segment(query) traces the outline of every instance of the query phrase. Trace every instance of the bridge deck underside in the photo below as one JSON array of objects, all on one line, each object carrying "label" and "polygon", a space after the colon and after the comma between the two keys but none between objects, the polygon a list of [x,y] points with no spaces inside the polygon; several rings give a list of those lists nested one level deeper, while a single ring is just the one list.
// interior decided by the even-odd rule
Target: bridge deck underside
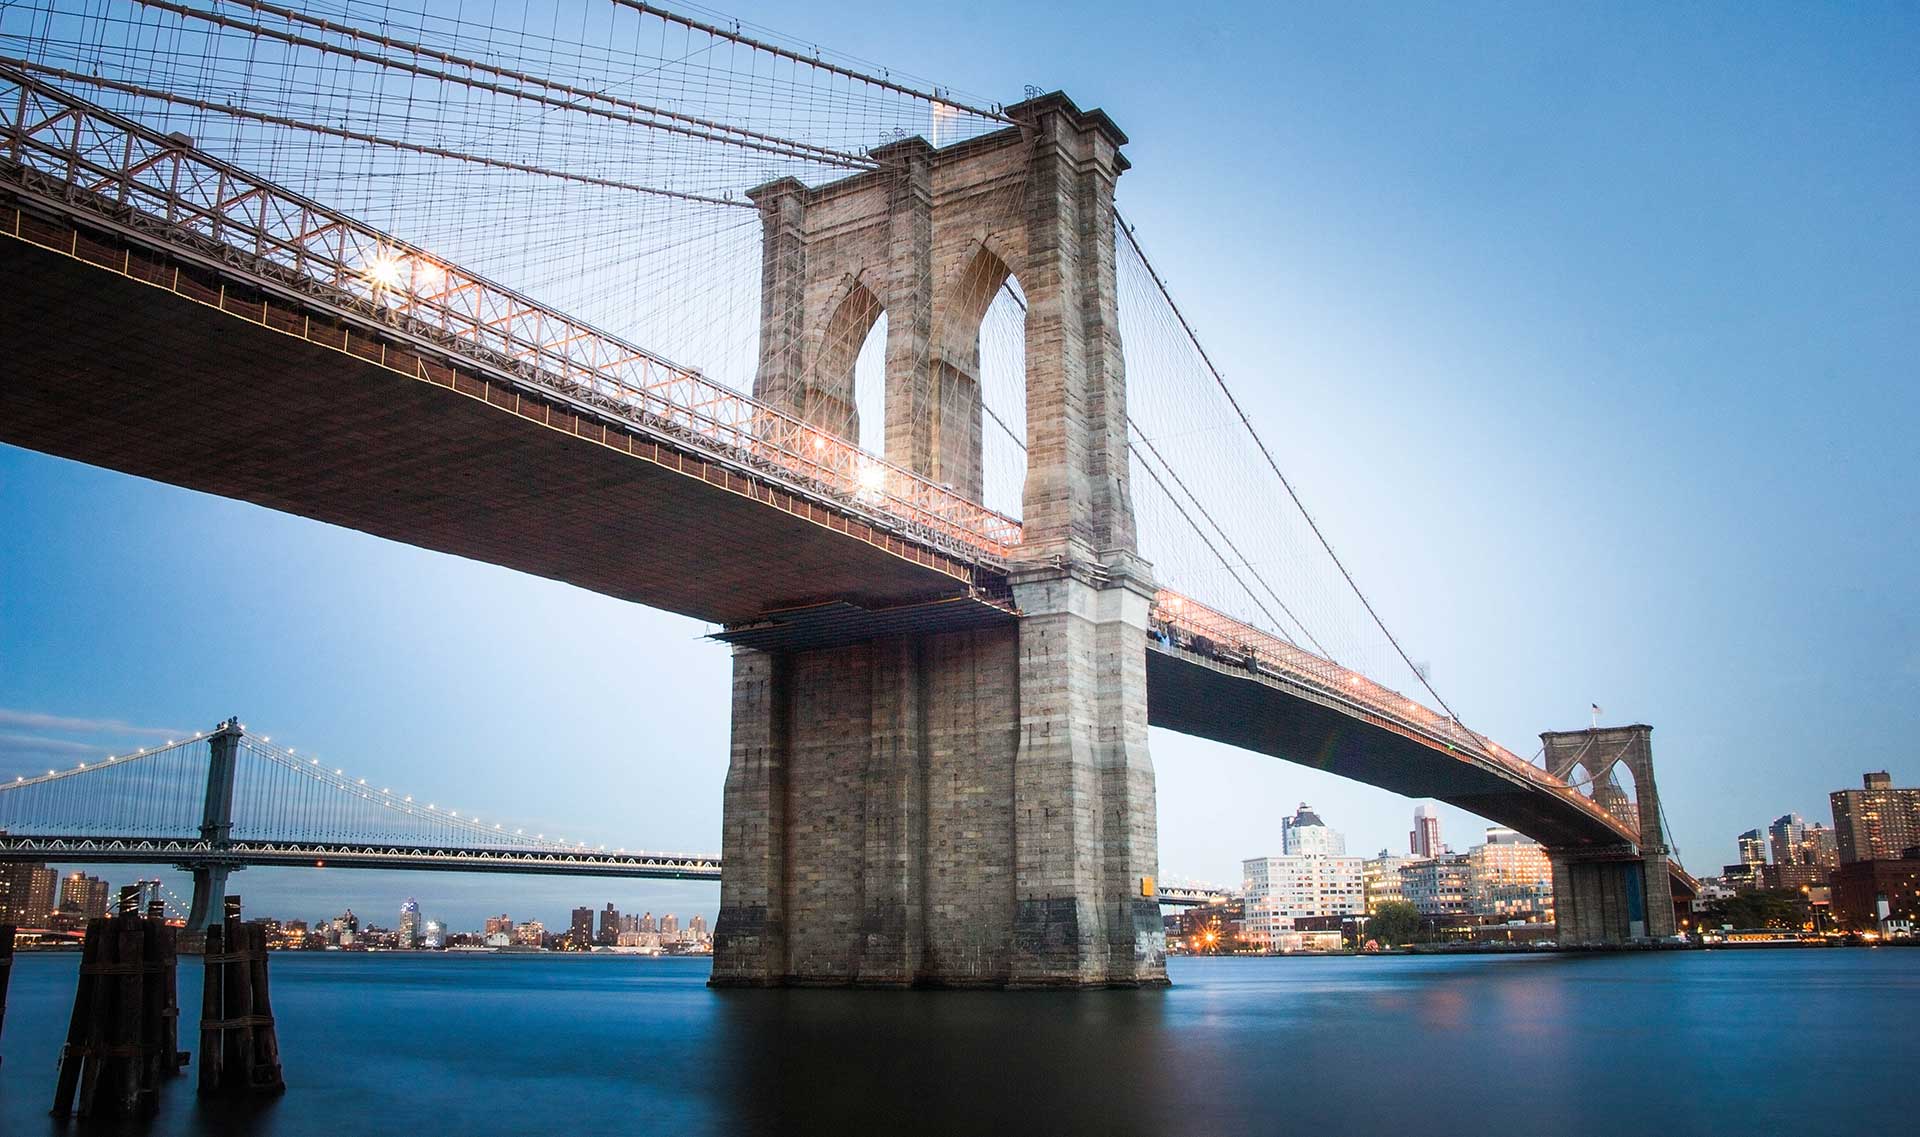
[{"label": "bridge deck underside", "polygon": [[1615,846],[1623,838],[1577,807],[1470,758],[1371,723],[1329,702],[1267,677],[1202,659],[1155,643],[1148,652],[1149,724],[1217,741],[1331,772],[1415,798],[1435,798],[1556,847]]},{"label": "bridge deck underside", "polygon": [[716,466],[696,461],[676,468],[536,422],[491,393],[459,393],[20,240],[0,237],[0,354],[0,441],[515,569],[716,623],[736,622],[830,597],[880,609],[968,593],[966,567],[941,557],[899,555],[900,541],[837,517],[804,516],[754,497],[744,476],[716,476]]}]

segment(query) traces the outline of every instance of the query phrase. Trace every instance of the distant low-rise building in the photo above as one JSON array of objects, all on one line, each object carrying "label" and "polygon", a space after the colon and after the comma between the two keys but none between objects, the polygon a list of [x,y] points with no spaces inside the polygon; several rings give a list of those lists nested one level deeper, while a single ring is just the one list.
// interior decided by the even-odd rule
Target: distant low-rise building
[{"label": "distant low-rise building", "polygon": [[1185,909],[1170,918],[1172,925],[1168,930],[1168,950],[1196,954],[1214,954],[1233,950],[1244,941],[1245,902],[1237,898],[1229,898]]},{"label": "distant low-rise building", "polygon": [[1412,861],[1401,868],[1403,898],[1413,904],[1423,916],[1460,917],[1469,914],[1468,882],[1469,872],[1466,854],[1448,854],[1423,860]]},{"label": "distant low-rise building", "polygon": [[1554,904],[1551,860],[1544,846],[1507,828],[1489,827],[1485,842],[1470,849],[1466,857],[1468,909],[1473,915],[1505,921],[1547,922],[1553,920]]},{"label": "distant low-rise building", "polygon": [[544,946],[545,932],[543,922],[536,920],[529,920],[516,925],[513,932],[513,943],[518,946],[538,948]]},{"label": "distant low-rise building", "polygon": [[1364,911],[1371,915],[1381,903],[1404,900],[1400,871],[1412,858],[1394,855],[1383,849],[1377,856],[1364,860],[1362,864]]},{"label": "distant low-rise building", "polygon": [[1909,858],[1854,861],[1841,865],[1831,876],[1831,912],[1840,929],[1859,932],[1880,931],[1880,905],[1884,900],[1887,918],[1912,924],[1920,922],[1920,857]]}]

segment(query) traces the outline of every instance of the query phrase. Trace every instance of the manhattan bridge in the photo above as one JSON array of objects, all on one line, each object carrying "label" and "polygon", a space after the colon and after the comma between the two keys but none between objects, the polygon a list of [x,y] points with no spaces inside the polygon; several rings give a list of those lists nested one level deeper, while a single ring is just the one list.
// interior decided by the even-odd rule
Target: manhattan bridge
[{"label": "manhattan bridge", "polygon": [[1645,725],[1546,733],[1532,761],[1471,729],[1395,639],[1286,477],[1284,439],[1258,432],[1120,207],[1128,137],[1106,113],[1036,87],[1007,102],[977,97],[724,19],[624,0],[565,3],[488,26],[450,2],[40,1],[0,8],[0,266],[15,285],[0,292],[0,441],[495,564],[708,622],[733,653],[732,743],[719,856],[613,850],[412,799],[225,722],[196,736],[0,786],[0,858],[177,864],[195,873],[195,926],[216,918],[226,873],[249,864],[717,878],[715,984],[1139,985],[1165,982],[1159,905],[1206,898],[1160,888],[1150,725],[1458,805],[1548,846],[1562,943],[1613,943],[1670,935],[1692,880],[1671,860]]}]

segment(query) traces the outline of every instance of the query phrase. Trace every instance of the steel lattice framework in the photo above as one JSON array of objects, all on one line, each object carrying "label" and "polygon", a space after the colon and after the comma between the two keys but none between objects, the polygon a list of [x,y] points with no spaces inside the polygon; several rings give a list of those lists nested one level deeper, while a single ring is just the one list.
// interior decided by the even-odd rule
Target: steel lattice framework
[{"label": "steel lattice framework", "polygon": [[188,138],[159,134],[50,85],[16,66],[0,64],[0,151],[9,177],[28,191],[57,198],[169,250],[243,276],[262,291],[293,295],[433,351],[568,401],[592,406],[665,441],[832,502],[836,507],[975,562],[997,563],[1011,556],[1020,542],[1020,523],[760,401],[583,322],[559,314],[512,290],[196,150]]},{"label": "steel lattice framework", "polygon": [[[0,174],[24,200],[106,228],[269,294],[291,297],[406,344],[618,422],[679,449],[786,487],[812,500],[992,572],[1019,560],[1022,524],[800,419],[449,262],[198,151],[184,136],[165,136],[62,91],[18,66],[0,63]],[[1185,596],[1163,589],[1153,605],[1153,634],[1165,646],[1235,663],[1334,701],[1362,720],[1498,771],[1509,779],[1569,801],[1632,841],[1634,831],[1571,786],[1454,720],[1331,660]],[[257,854],[302,860],[306,849],[275,845]],[[457,855],[423,847],[406,856],[435,861]],[[327,858],[389,856],[369,847]]]}]

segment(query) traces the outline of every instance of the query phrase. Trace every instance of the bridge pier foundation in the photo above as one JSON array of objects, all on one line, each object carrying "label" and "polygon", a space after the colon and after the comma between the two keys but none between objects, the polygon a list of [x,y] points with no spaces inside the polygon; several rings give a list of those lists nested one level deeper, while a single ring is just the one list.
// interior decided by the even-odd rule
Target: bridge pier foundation
[{"label": "bridge pier foundation", "polygon": [[1642,856],[1629,849],[1606,852],[1551,850],[1558,942],[1563,946],[1613,945],[1672,936],[1676,931],[1667,857],[1663,855]]},{"label": "bridge pier foundation", "polygon": [[1150,896],[1157,858],[1152,769],[1146,747],[1144,630],[1148,597],[1135,588],[1104,588],[1056,571],[1014,587],[1026,616],[1017,626],[878,640],[805,652],[736,651],[732,753],[725,798],[722,893],[711,982],[717,986],[1096,986],[1165,984],[1164,948],[1157,902]]}]

